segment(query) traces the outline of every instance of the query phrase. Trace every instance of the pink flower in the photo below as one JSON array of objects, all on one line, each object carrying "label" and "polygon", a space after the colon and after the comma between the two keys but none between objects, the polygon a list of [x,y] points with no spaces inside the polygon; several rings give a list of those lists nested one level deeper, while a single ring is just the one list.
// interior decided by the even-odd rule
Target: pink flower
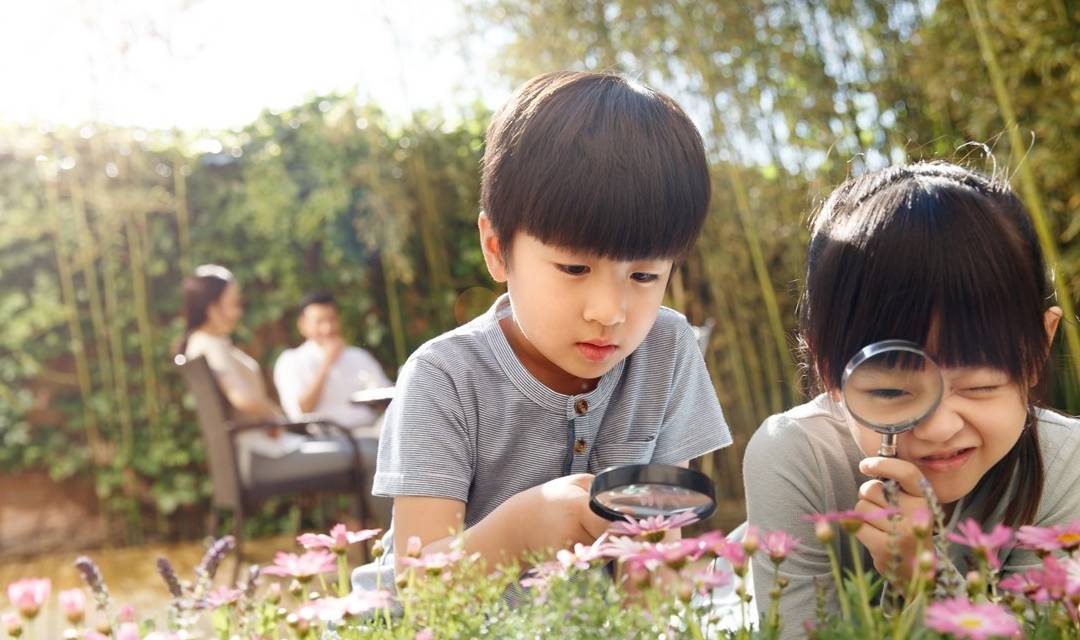
[{"label": "pink flower", "polygon": [[372,610],[390,607],[392,597],[388,591],[356,591],[347,596],[338,598],[331,597],[323,598],[311,603],[312,608],[303,615],[309,615],[313,612],[319,619],[325,622],[338,622],[346,618],[356,616]]},{"label": "pink flower", "polygon": [[1015,617],[1007,610],[1000,605],[989,603],[973,603],[963,598],[954,598],[930,604],[926,609],[925,618],[926,625],[938,632],[951,634],[956,638],[976,640],[983,640],[996,636],[1019,637],[1021,628]]},{"label": "pink flower", "polygon": [[950,541],[972,548],[980,558],[984,559],[995,571],[1001,567],[997,554],[997,550],[1012,541],[1013,531],[1004,525],[998,524],[988,533],[983,532],[979,523],[972,518],[968,518],[957,526],[958,533],[951,532],[946,535]]},{"label": "pink flower", "polygon": [[14,638],[21,635],[23,626],[21,618],[16,614],[12,612],[5,612],[0,615],[0,620],[7,635]]},{"label": "pink flower", "polygon": [[409,568],[415,568],[430,574],[434,574],[439,573],[462,560],[466,555],[464,551],[458,550],[448,552],[434,552],[418,557],[407,556],[400,559],[401,564]]},{"label": "pink flower", "polygon": [[564,568],[569,569],[575,567],[581,570],[585,570],[589,568],[593,562],[603,559],[605,556],[602,551],[605,540],[603,536],[591,545],[587,546],[577,543],[572,551],[564,549],[559,551],[556,556],[557,560],[561,563]]},{"label": "pink flower", "polygon": [[414,635],[414,640],[434,640],[434,635],[433,631],[429,628],[425,628]]},{"label": "pink flower", "polygon": [[691,581],[698,593],[705,595],[718,588],[725,586],[730,583],[731,575],[726,572],[720,571],[715,571],[710,568],[703,570],[695,571],[684,577]]},{"label": "pink flower", "polygon": [[408,557],[416,558],[421,555],[423,547],[421,539],[416,536],[410,536],[407,542],[407,546],[404,554]]},{"label": "pink flower", "polygon": [[774,563],[781,563],[800,542],[799,538],[790,535],[782,531],[766,532],[762,540],[762,548],[767,553]]},{"label": "pink flower", "polygon": [[667,531],[683,527],[697,521],[699,516],[691,512],[684,512],[669,517],[659,516],[637,520],[627,515],[626,522],[616,522],[609,528],[609,532],[614,535],[622,535],[634,537],[642,537],[654,542],[661,540]]},{"label": "pink flower", "polygon": [[135,611],[132,605],[126,604],[122,606],[117,614],[117,622],[123,623],[130,622],[135,622]]},{"label": "pink flower", "polygon": [[319,549],[326,549],[338,554],[345,553],[349,545],[365,541],[375,537],[380,533],[381,529],[370,529],[353,532],[347,531],[346,525],[339,523],[330,530],[329,535],[306,533],[298,536],[297,540],[306,550]]},{"label": "pink flower", "polygon": [[682,540],[670,543],[660,543],[653,545],[647,545],[637,552],[622,556],[621,561],[632,572],[642,569],[650,572],[655,571],[662,566],[667,566],[674,569],[681,569],[698,548],[696,541],[692,540]]},{"label": "pink flower", "polygon": [[310,551],[300,555],[292,553],[278,552],[275,556],[274,565],[263,569],[262,574],[295,578],[302,583],[310,581],[314,576],[336,570],[336,559],[333,554],[325,551]]},{"label": "pink flower", "polygon": [[217,609],[221,607],[231,605],[237,602],[243,594],[243,589],[234,589],[224,586],[220,586],[208,594],[207,599],[207,603],[210,609]]},{"label": "pink flower", "polygon": [[566,577],[566,569],[559,561],[549,561],[533,567],[519,583],[526,588],[534,588],[542,591],[548,587],[551,580],[557,577]]},{"label": "pink flower", "polygon": [[51,581],[47,579],[28,578],[11,583],[8,587],[8,596],[11,602],[19,611],[21,615],[28,619],[34,619],[51,593]]},{"label": "pink flower", "polygon": [[140,640],[140,635],[138,627],[134,622],[125,622],[120,625],[116,634],[116,640]]},{"label": "pink flower", "polygon": [[1076,521],[1067,525],[1061,526],[1038,527],[1032,526],[1022,526],[1017,533],[1017,541],[1024,546],[1045,553],[1063,550],[1070,553],[1080,547],[1080,521]]},{"label": "pink flower", "polygon": [[802,517],[804,521],[814,522],[816,528],[826,523],[838,523],[849,533],[856,533],[865,522],[888,518],[900,512],[896,507],[880,508],[864,514],[854,510],[831,512],[820,514],[809,514]]},{"label": "pink flower", "polygon": [[642,541],[631,538],[623,537],[614,537],[606,539],[600,546],[599,550],[604,557],[615,559],[619,559],[629,555],[637,554],[645,549],[650,548],[648,544]]},{"label": "pink flower", "polygon": [[78,624],[84,619],[85,615],[86,595],[81,589],[62,590],[58,595],[58,601],[66,619],[72,624]]}]

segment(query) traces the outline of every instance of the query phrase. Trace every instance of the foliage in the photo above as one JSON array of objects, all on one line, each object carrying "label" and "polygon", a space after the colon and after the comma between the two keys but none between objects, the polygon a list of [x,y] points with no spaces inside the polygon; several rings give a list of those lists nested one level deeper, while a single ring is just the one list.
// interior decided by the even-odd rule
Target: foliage
[{"label": "foliage", "polygon": [[[740,542],[715,532],[677,541],[661,542],[672,521],[658,518],[611,530],[590,546],[559,551],[554,558],[540,556],[523,575],[512,565],[490,572],[477,557],[459,549],[429,554],[407,553],[394,588],[381,585],[372,591],[349,591],[345,552],[350,539],[361,542],[377,532],[348,532],[340,524],[327,536],[304,535],[299,539],[308,549],[303,558],[280,552],[273,567],[252,567],[241,584],[213,587],[215,572],[233,543],[228,537],[211,546],[191,582],[182,581],[163,558],[158,566],[173,600],[166,616],[152,615],[138,629],[131,613],[114,612],[107,588],[92,562],[84,558],[77,562],[95,599],[97,614],[87,616],[84,592],[61,593],[61,602],[70,626],[64,637],[102,638],[107,637],[159,640],[208,637],[381,639],[558,637],[563,638],[627,637],[773,639],[793,623],[778,616],[785,583],[780,571],[786,557],[800,542],[781,532],[751,533]],[[840,615],[823,612],[802,627],[810,638],[928,639],[1017,637],[1068,638],[1080,631],[1076,600],[1080,599],[1080,558],[1055,556],[1051,551],[1080,548],[1080,523],[1061,528],[1024,527],[1019,534],[1025,544],[1045,550],[1043,567],[999,581],[991,559],[997,547],[1008,542],[1014,533],[1003,527],[986,535],[975,526],[951,538],[971,548],[981,560],[980,571],[957,581],[948,576],[946,551],[928,531],[920,538],[925,545],[909,581],[871,576],[858,566],[834,586],[842,591]],[[23,579],[8,586],[9,598],[17,612],[3,614],[8,636],[33,638],[34,620],[49,595],[49,580]],[[748,563],[755,554],[767,555],[777,572],[766,613],[757,624],[748,622]],[[854,541],[860,515],[851,512],[821,515],[821,522],[841,521],[857,558],[862,552]],[[295,576],[287,589],[265,579],[269,574]],[[737,600],[714,598],[734,581]],[[321,575],[335,570],[340,568],[336,586]],[[820,530],[822,539],[834,535],[828,526]],[[829,555],[835,572],[838,566],[835,551]],[[880,595],[886,582],[894,593]]]}]

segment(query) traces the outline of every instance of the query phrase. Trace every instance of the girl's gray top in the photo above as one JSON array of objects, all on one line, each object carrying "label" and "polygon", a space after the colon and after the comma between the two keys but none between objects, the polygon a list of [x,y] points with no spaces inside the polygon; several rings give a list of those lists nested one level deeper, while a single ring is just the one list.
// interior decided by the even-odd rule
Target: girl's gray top
[{"label": "girl's gray top", "polygon": [[[407,361],[398,377],[396,397],[387,411],[381,437],[373,493],[382,496],[423,496],[455,499],[465,503],[465,527],[472,527],[512,495],[569,473],[598,472],[610,466],[638,463],[679,463],[731,444],[731,437],[693,331],[683,315],[661,306],[656,322],[639,348],[602,377],[594,391],[577,395],[558,394],[535,379],[518,360],[497,321],[511,311],[505,294],[484,315],[421,346]],[[383,540],[388,550],[393,547],[390,531]]]},{"label": "girl's gray top", "polygon": [[[761,530],[782,530],[801,538],[801,545],[781,566],[781,574],[791,580],[780,601],[785,638],[804,637],[803,621],[815,619],[815,578],[826,588],[828,612],[836,614],[838,607],[825,548],[815,537],[813,524],[804,520],[805,515],[850,510],[856,506],[859,486],[870,479],[857,469],[862,456],[847,427],[841,408],[824,394],[807,403],[767,419],[754,434],[745,451],[743,472],[749,523]],[[1062,525],[1080,519],[1080,457],[1080,420],[1039,409],[1037,418],[1045,475],[1043,494],[1034,526]],[[769,559],[758,554],[753,563],[754,585],[759,612],[766,612],[775,572]],[[1005,573],[1040,565],[1038,558],[1028,550],[1009,546],[999,553]],[[945,528],[950,531],[960,522],[980,512],[985,498],[976,492],[958,502]],[[962,576],[975,562],[959,544],[950,546],[950,558]],[[843,571],[852,566],[845,534],[838,534]],[[1004,502],[983,525],[984,531],[1003,520]],[[865,567],[873,567],[864,551]]]}]

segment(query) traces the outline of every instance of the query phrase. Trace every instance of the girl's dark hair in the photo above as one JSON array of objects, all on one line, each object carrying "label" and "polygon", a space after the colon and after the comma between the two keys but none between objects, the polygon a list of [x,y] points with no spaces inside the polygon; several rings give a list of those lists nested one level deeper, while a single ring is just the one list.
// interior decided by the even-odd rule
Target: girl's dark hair
[{"label": "girl's dark hair", "polygon": [[188,277],[183,281],[182,288],[183,308],[185,320],[185,332],[176,352],[183,355],[191,333],[207,322],[208,308],[219,300],[228,284],[233,281],[233,274],[223,266],[208,264],[196,268],[194,274]]},{"label": "girl's dark hair", "polygon": [[800,303],[800,336],[808,364],[824,389],[839,389],[845,363],[864,346],[884,339],[905,339],[924,345],[933,338],[935,359],[944,366],[987,366],[1006,371],[1028,394],[1028,423],[1014,448],[981,479],[975,491],[987,493],[981,518],[988,519],[1015,480],[1016,492],[1005,509],[1005,523],[1011,526],[1033,522],[1042,493],[1044,474],[1033,408],[1041,403],[1050,346],[1043,317],[1053,300],[1053,287],[1034,228],[1025,207],[1007,185],[949,163],[934,162],[892,167],[849,180],[836,189],[812,219],[805,292]]},{"label": "girl's dark hair", "polygon": [[709,175],[701,136],[681,108],[670,97],[613,74],[558,72],[538,76],[519,88],[493,119],[487,132],[482,175],[482,207],[492,224],[504,252],[508,252],[515,233],[522,230],[547,244],[618,260],[683,256],[691,248],[703,225],[710,195]]}]

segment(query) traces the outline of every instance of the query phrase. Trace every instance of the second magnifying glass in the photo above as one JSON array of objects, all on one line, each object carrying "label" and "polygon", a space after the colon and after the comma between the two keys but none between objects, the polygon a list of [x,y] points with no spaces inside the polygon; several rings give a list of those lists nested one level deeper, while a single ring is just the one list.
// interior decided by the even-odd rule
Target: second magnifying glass
[{"label": "second magnifying glass", "polygon": [[715,493],[712,481],[705,475],[697,471],[677,466],[658,464],[641,464],[613,467],[609,468],[597,474],[592,481],[590,507],[593,512],[609,520],[624,520],[628,517],[639,519],[658,516],[669,517],[686,513],[694,513],[699,521],[708,518],[716,509]]},{"label": "second magnifying glass", "polygon": [[916,344],[905,340],[888,340],[874,343],[860,350],[846,365],[841,381],[842,397],[847,410],[857,422],[883,435],[878,456],[896,457],[896,436],[914,428],[933,413],[941,401],[944,391],[944,382],[940,369],[930,356]]}]

